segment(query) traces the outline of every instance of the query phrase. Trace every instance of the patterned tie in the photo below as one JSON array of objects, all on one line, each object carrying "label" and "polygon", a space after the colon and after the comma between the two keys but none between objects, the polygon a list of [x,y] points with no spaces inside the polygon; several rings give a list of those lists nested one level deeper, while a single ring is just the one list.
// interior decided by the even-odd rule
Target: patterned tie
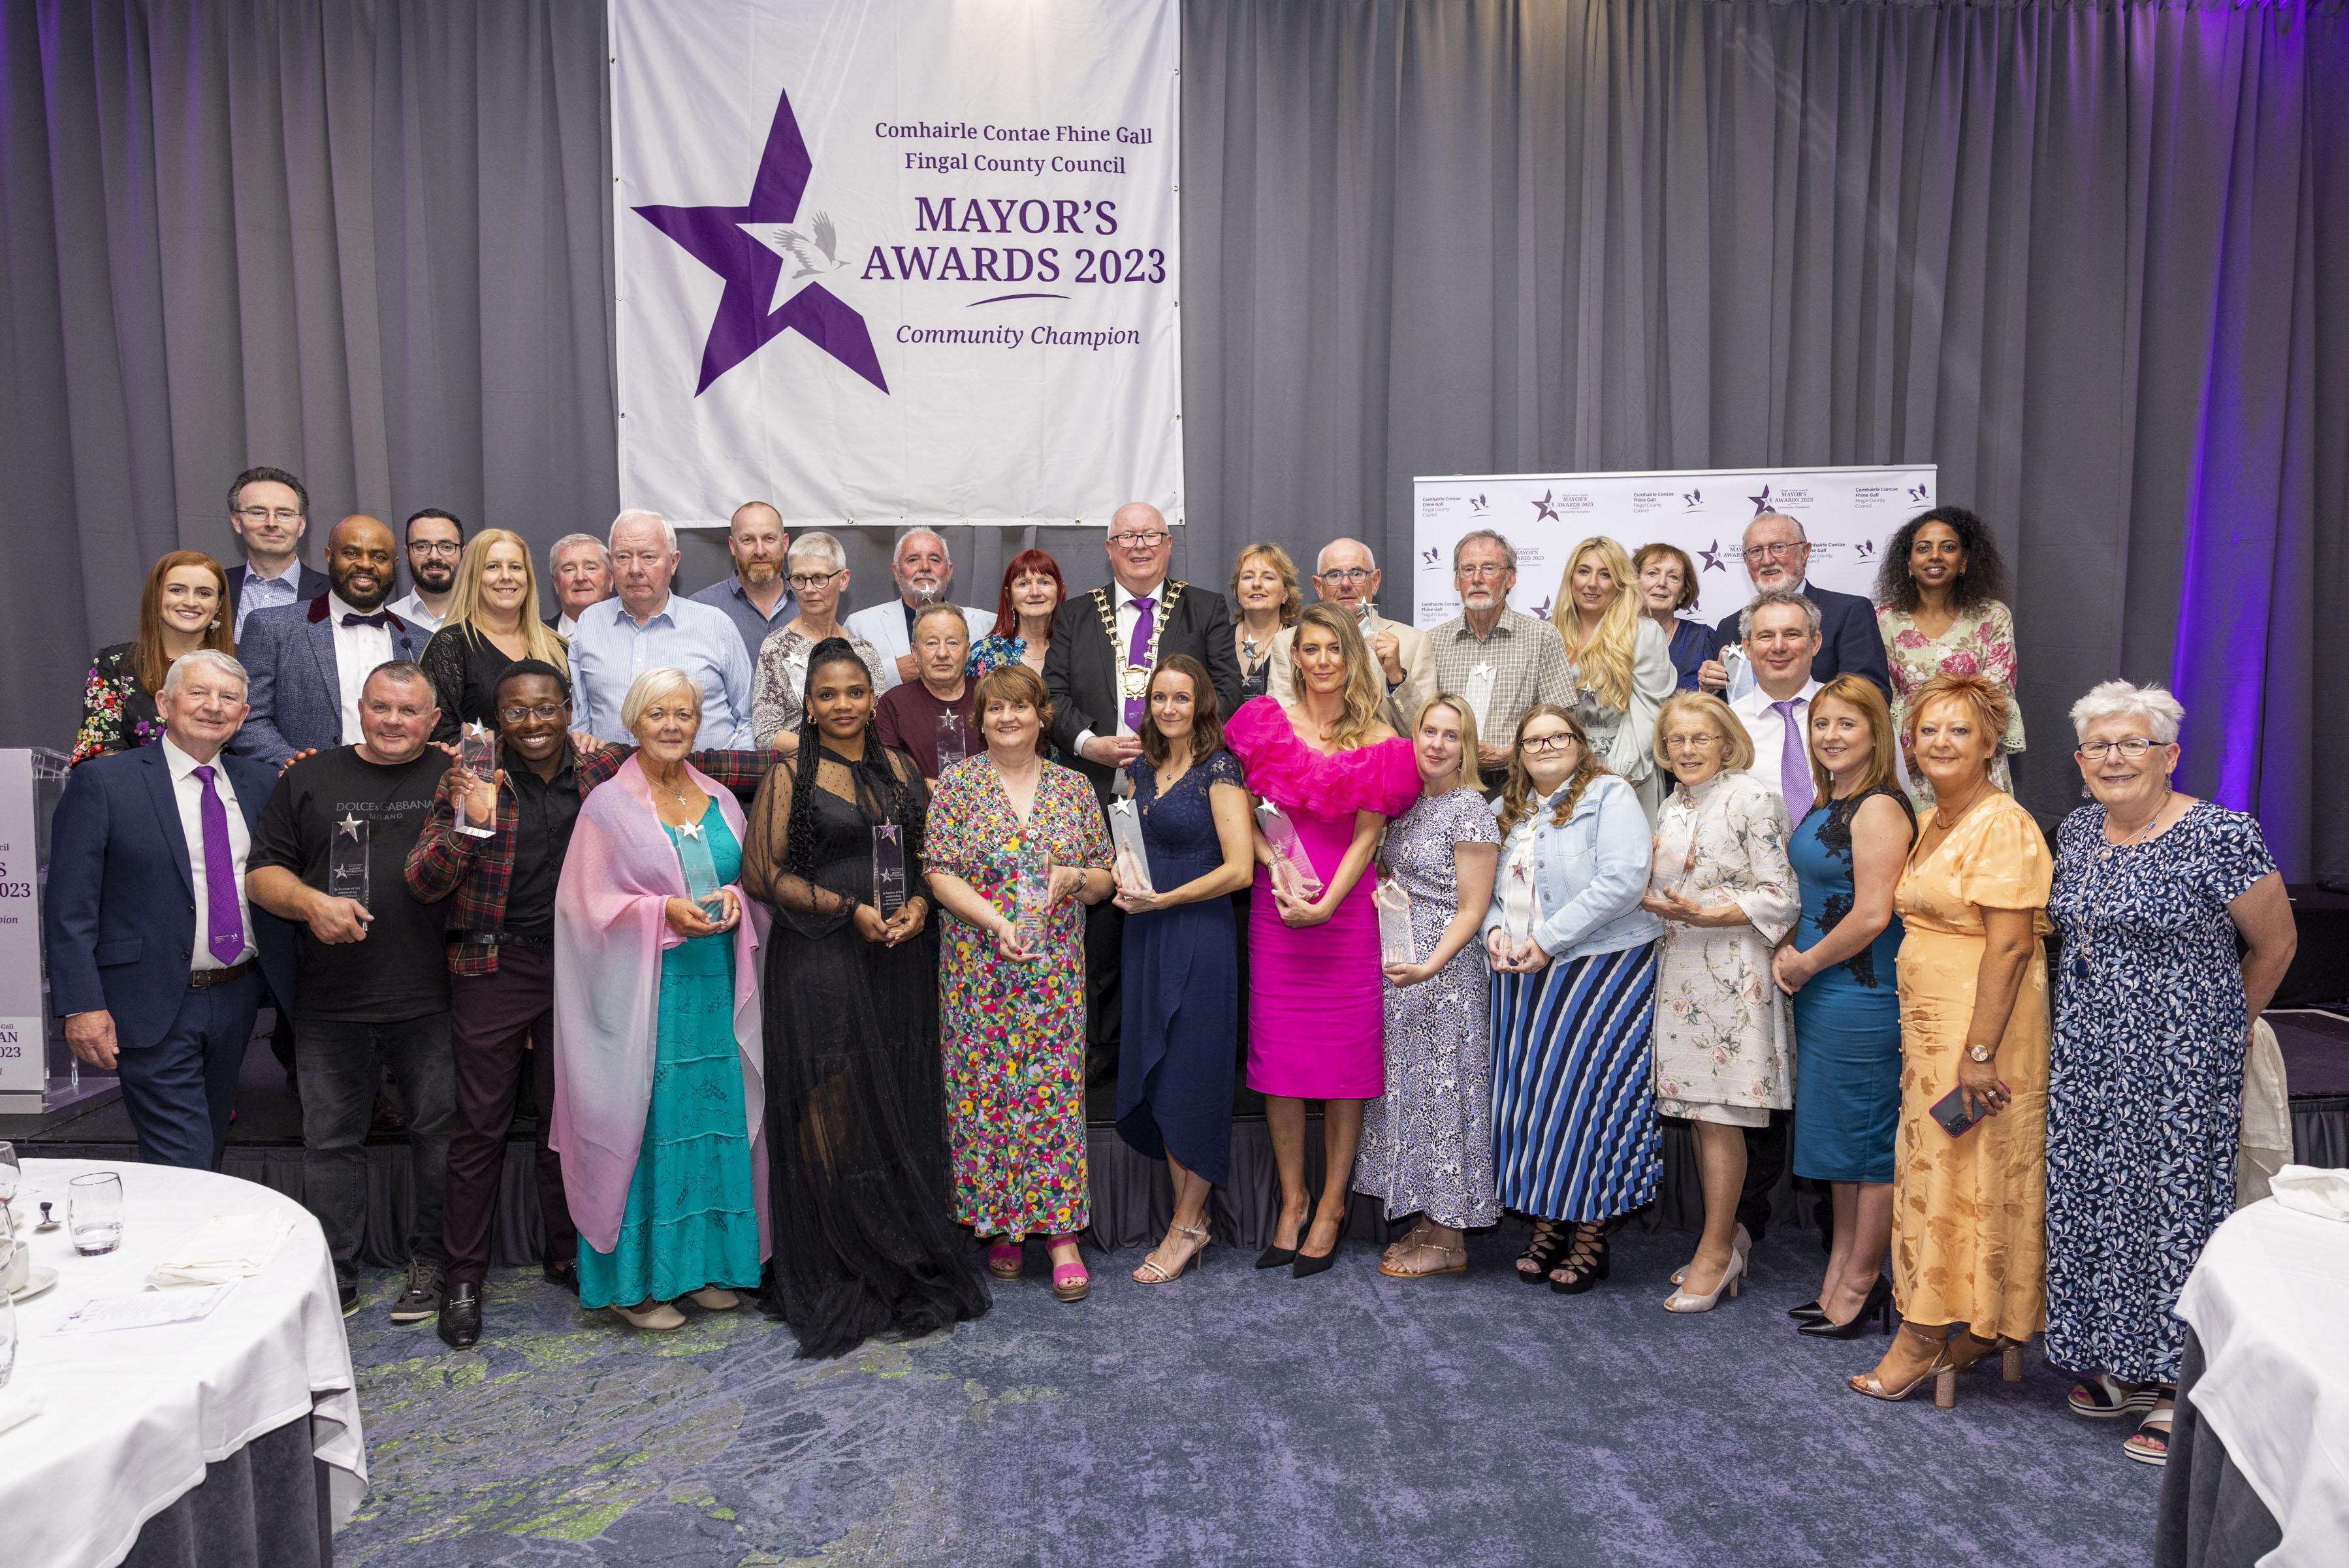
[{"label": "patterned tie", "polygon": [[[1136,618],[1130,643],[1127,663],[1128,668],[1146,668],[1154,628],[1154,600],[1151,596],[1135,600]],[[1123,706],[1125,727],[1137,732],[1146,705],[1146,694],[1126,697]]]},{"label": "patterned tie", "polygon": [[1799,698],[1772,702],[1771,707],[1781,716],[1783,732],[1781,767],[1782,794],[1792,823],[1799,824],[1812,807],[1814,792],[1806,743],[1795,710],[1804,701]]},{"label": "patterned tie", "polygon": [[206,763],[191,770],[203,787],[200,808],[203,865],[207,882],[208,950],[223,967],[233,965],[246,945],[225,809],[213,784],[215,768]]}]

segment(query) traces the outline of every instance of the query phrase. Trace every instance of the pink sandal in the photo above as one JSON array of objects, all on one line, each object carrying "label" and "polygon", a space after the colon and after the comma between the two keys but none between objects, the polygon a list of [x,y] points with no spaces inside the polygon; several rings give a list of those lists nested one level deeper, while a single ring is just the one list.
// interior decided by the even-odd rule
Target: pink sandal
[{"label": "pink sandal", "polygon": [[[1091,1276],[1081,1261],[1068,1263],[1054,1262],[1051,1272],[1051,1288],[1056,1299],[1065,1303],[1080,1302],[1089,1294]],[[1077,1238],[1074,1233],[1061,1233],[1048,1238],[1048,1248],[1056,1249],[1061,1246],[1077,1246]]]},{"label": "pink sandal", "polygon": [[1020,1241],[1007,1236],[989,1248],[987,1254],[987,1266],[990,1275],[1000,1280],[1014,1280],[1019,1277],[1023,1264],[1023,1252]]}]

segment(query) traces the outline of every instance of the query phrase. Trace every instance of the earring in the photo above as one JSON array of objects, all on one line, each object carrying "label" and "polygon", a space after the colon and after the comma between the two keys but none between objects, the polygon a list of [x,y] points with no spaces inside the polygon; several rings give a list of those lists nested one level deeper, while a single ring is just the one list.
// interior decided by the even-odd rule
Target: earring
[{"label": "earring", "polygon": [[2083,798],[2093,798],[2093,791],[2084,779],[2080,792]]},{"label": "earring", "polygon": [[208,630],[217,630],[221,628],[222,623],[221,618],[215,617],[209,624]]}]

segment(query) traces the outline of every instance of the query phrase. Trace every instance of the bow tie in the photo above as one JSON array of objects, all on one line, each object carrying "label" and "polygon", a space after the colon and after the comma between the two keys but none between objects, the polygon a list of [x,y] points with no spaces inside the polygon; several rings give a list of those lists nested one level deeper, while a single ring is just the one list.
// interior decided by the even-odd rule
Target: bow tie
[{"label": "bow tie", "polygon": [[393,619],[388,611],[378,611],[372,614],[362,614],[353,611],[347,611],[341,616],[339,624],[344,627],[361,625],[381,628],[388,626]]}]

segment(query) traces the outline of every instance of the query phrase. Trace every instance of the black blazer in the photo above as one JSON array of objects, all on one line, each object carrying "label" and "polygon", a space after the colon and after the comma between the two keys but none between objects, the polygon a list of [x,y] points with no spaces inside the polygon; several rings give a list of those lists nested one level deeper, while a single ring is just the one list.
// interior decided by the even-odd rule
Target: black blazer
[{"label": "black blazer", "polygon": [[[1055,710],[1050,736],[1069,763],[1083,774],[1104,802],[1110,797],[1115,772],[1076,755],[1075,742],[1081,732],[1114,735],[1124,700],[1118,681],[1125,659],[1101,625],[1102,609],[1112,604],[1112,586],[1067,598],[1058,610],[1043,677]],[[1226,719],[1240,701],[1241,682],[1227,605],[1220,592],[1194,584],[1182,584],[1158,644],[1159,658],[1185,653],[1206,667]]]},{"label": "black blazer", "polygon": [[[1890,702],[1891,693],[1888,659],[1873,606],[1864,597],[1826,589],[1806,582],[1801,591],[1821,612],[1821,648],[1812,661],[1811,676],[1823,683],[1847,672],[1870,680]],[[1726,617],[1713,630],[1711,654],[1717,659],[1723,647],[1741,641],[1739,618],[1742,611]]]},{"label": "black blazer", "polygon": [[[328,591],[332,584],[327,575],[312,568],[305,563],[298,563],[298,582],[297,601],[305,603]],[[246,562],[238,558],[233,564],[224,560],[222,564],[228,581],[228,603],[233,624],[245,580]]]}]

